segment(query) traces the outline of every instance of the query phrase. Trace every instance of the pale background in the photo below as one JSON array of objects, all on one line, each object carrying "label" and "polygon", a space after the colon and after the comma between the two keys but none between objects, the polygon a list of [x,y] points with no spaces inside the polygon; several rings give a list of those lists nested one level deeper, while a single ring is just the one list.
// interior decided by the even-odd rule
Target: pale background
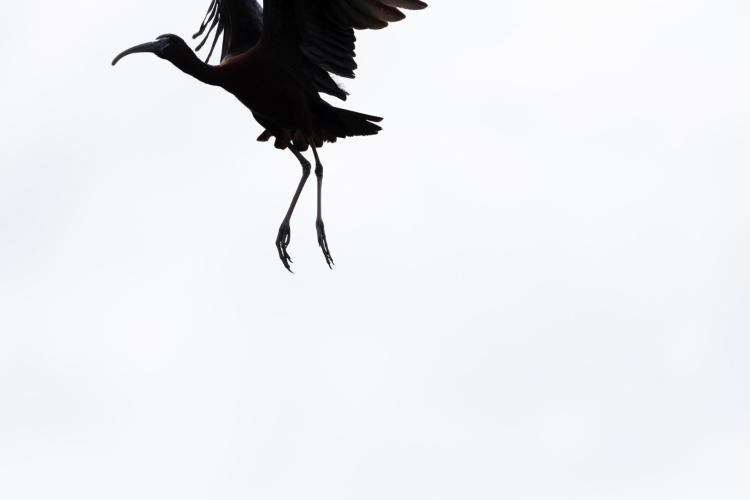
[{"label": "pale background", "polygon": [[272,243],[301,171],[291,155],[253,141],[260,131],[248,112],[229,95],[191,80],[152,55],[133,56],[114,69],[108,63],[118,51],[170,31],[186,37],[198,26],[209,0],[5,2],[0,40],[0,485],[1,499],[310,499],[331,500],[500,499],[750,499],[750,199],[750,66],[750,4],[743,0],[577,0],[433,1],[430,8],[387,30],[360,36],[358,80],[345,83],[352,95],[347,107],[387,117],[383,134],[326,147],[325,221],[337,269],[328,271],[315,241],[313,189],[306,190],[291,227],[296,276],[283,270]]}]

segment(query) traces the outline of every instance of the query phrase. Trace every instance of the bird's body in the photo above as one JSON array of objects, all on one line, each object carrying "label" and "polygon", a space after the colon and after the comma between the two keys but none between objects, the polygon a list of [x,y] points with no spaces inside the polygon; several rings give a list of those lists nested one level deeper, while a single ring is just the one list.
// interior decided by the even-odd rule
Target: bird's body
[{"label": "bird's body", "polygon": [[[274,138],[274,145],[280,149],[290,149],[303,166],[303,175],[278,235],[276,245],[281,259],[287,269],[291,260],[286,250],[289,242],[289,220],[310,171],[310,163],[299,153],[311,147],[315,158],[318,183],[318,239],[328,264],[332,264],[321,216],[321,191],[323,170],[317,151],[326,142],[334,142],[339,138],[376,134],[381,128],[376,124],[381,118],[335,107],[321,98],[320,92],[345,100],[346,94],[331,77],[329,73],[345,77],[354,77],[354,29],[381,28],[404,17],[399,8],[420,9],[427,5],[419,0],[265,0],[263,10],[255,0],[213,0],[197,35],[206,35],[200,47],[215,33],[212,47],[206,62],[201,61],[182,39],[174,35],[161,35],[157,40],[128,49],[116,57],[113,64],[126,55],[138,52],[152,52],[169,61],[184,72],[207,84],[221,87],[232,94],[251,111],[264,130],[258,139],[264,141]],[[221,34],[223,34],[221,63],[217,65],[206,64]]]},{"label": "bird's body", "polygon": [[[381,128],[369,121],[380,121],[379,117],[370,116],[335,107],[324,101],[307,80],[284,66],[261,46],[242,55],[227,60],[218,67],[220,72],[225,72],[228,78],[221,85],[252,111],[256,119],[266,130],[260,139],[276,138],[275,145],[283,150],[291,140],[302,151],[307,150],[310,138],[318,148],[325,142],[333,142],[337,139],[357,135],[368,135],[377,133]],[[245,81],[249,83],[237,85],[236,81]],[[264,75],[254,79],[253,75]]]}]

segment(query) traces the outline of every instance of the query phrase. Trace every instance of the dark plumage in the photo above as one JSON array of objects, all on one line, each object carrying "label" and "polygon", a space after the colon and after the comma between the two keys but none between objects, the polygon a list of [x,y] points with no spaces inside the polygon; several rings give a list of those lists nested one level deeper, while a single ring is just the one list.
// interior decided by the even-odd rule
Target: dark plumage
[{"label": "dark plumage", "polygon": [[[323,100],[319,94],[324,93],[345,100],[348,94],[332,79],[331,74],[353,79],[356,66],[354,29],[380,29],[405,17],[400,9],[422,9],[427,5],[419,0],[265,0],[263,10],[256,0],[212,0],[203,22],[194,38],[203,37],[196,50],[211,42],[206,62],[202,62],[183,40],[175,35],[162,35],[154,41],[130,48],[114,58],[113,65],[126,55],[139,52],[150,52],[169,61],[186,73],[205,83],[221,87],[233,94],[251,111],[264,130],[258,140],[266,141],[273,138],[276,148],[290,150],[304,167],[302,176],[286,216],[281,225],[276,242],[278,253],[285,267],[290,269],[287,249],[290,237],[289,220],[312,167],[301,153],[311,147],[315,158],[318,202],[316,227],[319,242],[329,267],[332,263],[321,215],[321,197],[323,169],[317,150],[326,142],[334,142],[339,138],[377,134],[382,129],[376,124],[382,118],[335,107]],[[222,36],[220,65],[209,65],[208,61]]]}]

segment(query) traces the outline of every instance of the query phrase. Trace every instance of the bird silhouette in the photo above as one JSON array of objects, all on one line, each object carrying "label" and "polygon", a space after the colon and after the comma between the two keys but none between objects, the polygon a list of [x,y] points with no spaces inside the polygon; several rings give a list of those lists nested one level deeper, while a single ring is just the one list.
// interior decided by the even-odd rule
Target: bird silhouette
[{"label": "bird silhouette", "polygon": [[[423,9],[428,5],[420,0],[264,0],[262,9],[256,0],[212,0],[199,30],[192,38],[204,37],[195,50],[200,50],[213,35],[212,44],[204,63],[179,36],[171,34],[161,35],[156,40],[129,48],[115,57],[112,66],[125,56],[136,53],[152,53],[171,62],[174,66],[204,83],[222,88],[234,95],[251,111],[255,119],[264,129],[257,140],[267,141],[273,137],[276,149],[289,149],[302,166],[302,175],[287,212],[280,226],[275,243],[279,257],[287,270],[291,271],[288,249],[290,241],[290,221],[297,202],[311,171],[311,163],[301,154],[309,148],[313,151],[317,184],[317,209],[316,228],[318,241],[329,268],[333,265],[322,218],[322,191],[323,169],[318,150],[326,142],[335,142],[339,138],[377,134],[381,129],[377,124],[382,118],[335,107],[321,98],[321,92],[346,101],[347,93],[334,81],[331,74],[354,79],[355,61],[355,29],[380,29],[405,17],[401,9]],[[221,62],[217,65],[207,64],[222,35]]]}]

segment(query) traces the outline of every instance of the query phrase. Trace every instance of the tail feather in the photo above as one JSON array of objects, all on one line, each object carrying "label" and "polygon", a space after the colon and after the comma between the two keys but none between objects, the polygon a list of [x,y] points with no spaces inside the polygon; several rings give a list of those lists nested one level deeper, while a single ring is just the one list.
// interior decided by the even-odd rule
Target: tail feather
[{"label": "tail feather", "polygon": [[322,101],[323,105],[316,108],[313,114],[312,133],[300,129],[279,127],[259,115],[255,115],[256,119],[265,129],[257,140],[265,142],[275,137],[275,148],[284,149],[292,142],[300,151],[306,151],[311,144],[321,148],[325,142],[335,143],[339,138],[358,136],[376,135],[382,128],[375,123],[382,121],[381,117],[366,114],[335,107]]},{"label": "tail feather", "polygon": [[331,107],[330,109],[333,120],[326,120],[326,123],[321,128],[326,132],[328,132],[337,137],[365,136],[377,134],[382,128],[374,123],[382,121],[381,117],[370,115],[335,107]]}]

